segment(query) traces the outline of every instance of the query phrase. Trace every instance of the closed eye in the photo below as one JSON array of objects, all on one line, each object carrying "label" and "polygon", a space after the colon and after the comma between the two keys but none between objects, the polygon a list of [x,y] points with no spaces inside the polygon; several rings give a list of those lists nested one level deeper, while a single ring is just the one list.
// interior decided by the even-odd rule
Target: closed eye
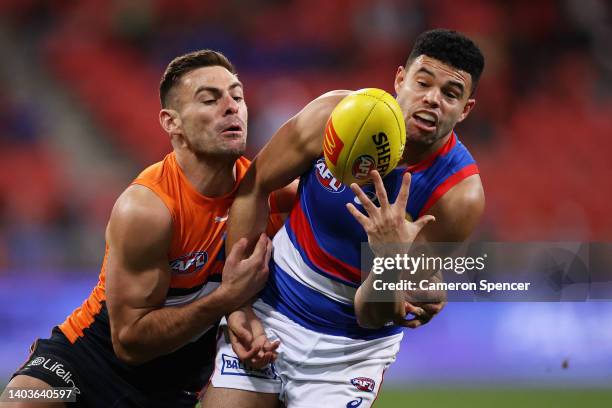
[{"label": "closed eye", "polygon": [[447,92],[449,91],[445,92],[445,95],[450,98],[456,99],[458,97],[456,93],[452,92]]}]

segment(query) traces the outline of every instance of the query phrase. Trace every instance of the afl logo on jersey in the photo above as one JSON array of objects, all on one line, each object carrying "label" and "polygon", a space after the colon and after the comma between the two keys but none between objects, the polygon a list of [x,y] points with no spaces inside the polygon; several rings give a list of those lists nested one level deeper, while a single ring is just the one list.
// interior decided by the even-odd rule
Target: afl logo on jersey
[{"label": "afl logo on jersey", "polygon": [[315,166],[317,169],[316,173],[316,177],[322,187],[329,191],[333,193],[338,193],[342,192],[346,187],[336,179],[328,168],[325,162],[325,158],[319,158],[315,164]]},{"label": "afl logo on jersey", "polygon": [[184,255],[177,259],[170,261],[170,265],[173,274],[178,275],[186,275],[193,274],[199,271],[206,263],[208,259],[207,252],[203,251],[199,251]]}]

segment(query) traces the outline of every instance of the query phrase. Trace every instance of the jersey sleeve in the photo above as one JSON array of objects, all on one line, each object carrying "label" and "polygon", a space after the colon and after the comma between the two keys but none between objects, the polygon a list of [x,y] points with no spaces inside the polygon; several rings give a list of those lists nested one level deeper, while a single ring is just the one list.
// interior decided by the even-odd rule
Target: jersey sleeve
[{"label": "jersey sleeve", "polygon": [[271,194],[269,199],[270,213],[268,220],[268,224],[266,230],[267,236],[273,237],[280,229],[284,223],[287,213],[281,213],[277,203],[277,193],[276,191]]}]

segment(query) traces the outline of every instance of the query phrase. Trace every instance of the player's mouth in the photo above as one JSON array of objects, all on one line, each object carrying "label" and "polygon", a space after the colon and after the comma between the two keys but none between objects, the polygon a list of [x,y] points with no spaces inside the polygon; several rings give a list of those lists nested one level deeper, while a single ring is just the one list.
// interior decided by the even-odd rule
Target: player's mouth
[{"label": "player's mouth", "polygon": [[238,122],[234,122],[224,126],[220,128],[220,133],[222,136],[231,137],[241,137],[243,134],[243,125]]},{"label": "player's mouth", "polygon": [[437,129],[438,119],[437,115],[429,111],[420,110],[414,113],[412,116],[416,127],[424,131],[429,132],[433,132]]}]

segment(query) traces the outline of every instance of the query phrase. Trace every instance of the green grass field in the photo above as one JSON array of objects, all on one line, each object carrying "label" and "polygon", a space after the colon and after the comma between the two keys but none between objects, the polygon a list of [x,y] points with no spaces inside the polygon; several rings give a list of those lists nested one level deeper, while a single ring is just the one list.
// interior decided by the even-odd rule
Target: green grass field
[{"label": "green grass field", "polygon": [[412,390],[408,391],[393,389],[383,391],[374,405],[375,408],[444,408],[448,407],[457,408],[550,408],[589,408],[612,407],[612,390],[587,390],[547,389],[543,390],[527,389],[506,389],[502,390],[492,389],[443,389]]}]

